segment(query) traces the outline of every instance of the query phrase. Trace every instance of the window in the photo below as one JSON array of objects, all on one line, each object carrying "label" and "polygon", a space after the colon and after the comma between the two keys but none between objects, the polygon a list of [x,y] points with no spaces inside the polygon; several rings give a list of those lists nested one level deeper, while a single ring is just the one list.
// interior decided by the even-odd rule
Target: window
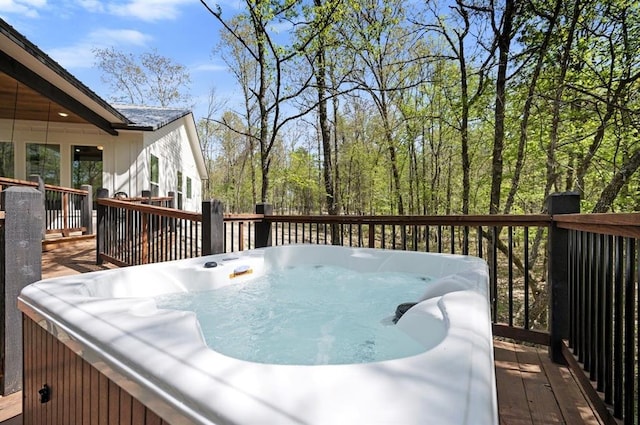
[{"label": "window", "polygon": [[186,195],[187,199],[191,199],[192,197],[192,182],[191,178],[187,177],[186,180]]},{"label": "window", "polygon": [[13,143],[9,142],[0,142],[0,177],[14,178],[14,147]]},{"label": "window", "polygon": [[102,155],[102,151],[99,147],[91,146],[77,146],[72,146],[72,188],[79,188],[85,184],[91,185],[94,191],[103,186],[102,174],[103,170]]},{"label": "window", "polygon": [[27,176],[34,174],[40,175],[46,184],[60,185],[60,146],[58,145],[31,143],[26,144],[26,172]]},{"label": "window", "polygon": [[159,196],[159,158],[152,154],[150,156],[150,183],[151,197],[155,197]]},{"label": "window", "polygon": [[177,171],[177,208],[182,210],[183,206],[183,193],[182,195],[183,189],[183,175],[181,171]]}]

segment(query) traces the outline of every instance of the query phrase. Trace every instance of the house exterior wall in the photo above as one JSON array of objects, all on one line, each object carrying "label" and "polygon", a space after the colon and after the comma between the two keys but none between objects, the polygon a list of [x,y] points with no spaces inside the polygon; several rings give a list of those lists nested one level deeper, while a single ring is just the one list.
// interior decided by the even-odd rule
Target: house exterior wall
[{"label": "house exterior wall", "polygon": [[[159,195],[164,196],[171,191],[178,195],[178,171],[182,172],[182,209],[190,211],[200,212],[202,199],[201,187],[202,183],[194,157],[187,132],[185,118],[182,118],[154,132],[143,132],[144,148],[137,160],[145,164],[139,175],[147,185],[145,189],[150,191],[150,160],[152,154],[159,159]],[[187,197],[187,179],[191,179],[191,197]]]},{"label": "house exterior wall", "polygon": [[[143,190],[150,190],[150,155],[155,155],[159,160],[159,196],[165,196],[171,191],[178,192],[177,176],[178,171],[182,171],[182,209],[200,212],[202,196],[201,191],[202,184],[186,128],[186,118],[181,118],[155,131],[120,130],[118,136],[112,136],[89,124],[68,124],[52,122],[0,120],[0,142],[14,142],[14,178],[24,180],[28,178],[26,170],[26,143],[35,143],[60,145],[60,186],[72,187],[71,165],[72,159],[72,146],[77,145],[102,147],[103,173],[103,186],[111,193],[124,192],[131,196],[140,196]],[[187,178],[191,179],[192,197],[187,197]]]},{"label": "house exterior wall", "polygon": [[14,178],[24,180],[28,178],[26,168],[26,144],[35,143],[60,146],[60,178],[59,185],[65,187],[72,187],[71,165],[72,159],[72,146],[76,145],[91,146],[103,146],[105,150],[112,149],[112,145],[116,143],[117,138],[106,133],[89,124],[66,124],[53,122],[9,120],[0,120],[0,142],[14,142]]},{"label": "house exterior wall", "polygon": [[138,177],[144,165],[138,159],[143,147],[142,138],[141,134],[122,132],[111,145],[105,147],[103,151],[103,186],[110,191],[108,192],[112,195],[118,192],[123,192],[132,197],[140,196],[145,187],[143,180]]}]

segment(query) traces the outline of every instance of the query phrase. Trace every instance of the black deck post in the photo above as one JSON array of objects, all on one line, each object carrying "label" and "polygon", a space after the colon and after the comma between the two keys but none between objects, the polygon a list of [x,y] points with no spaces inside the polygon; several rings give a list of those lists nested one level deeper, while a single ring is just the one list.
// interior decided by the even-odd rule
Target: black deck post
[{"label": "black deck post", "polygon": [[202,255],[208,255],[224,253],[224,206],[222,202],[218,200],[208,200],[202,202]]},{"label": "black deck post", "polygon": [[[97,219],[96,222],[96,264],[99,265],[103,263],[101,253],[106,252],[106,230],[107,232],[106,213],[107,207],[97,203],[96,210]],[[98,188],[96,196],[97,199],[109,197],[109,190],[105,188]]]},{"label": "black deck post", "polygon": [[151,204],[152,192],[151,190],[142,190],[141,192],[141,196],[142,198],[146,198],[141,201],[142,204]]},{"label": "black deck post", "polygon": [[81,203],[81,226],[87,229],[82,233],[89,235],[93,234],[93,219],[92,215],[93,207],[93,190],[91,185],[82,185],[80,189],[87,191],[87,197]]},{"label": "black deck post", "polygon": [[[548,271],[549,311],[549,328],[550,338],[549,355],[553,362],[560,363],[566,363],[562,354],[562,340],[568,338],[569,326],[568,271],[568,230],[558,228],[554,220],[549,230],[549,239],[548,254],[549,258]],[[546,201],[548,213],[552,216],[561,214],[580,213],[580,198],[578,193],[557,193],[549,196]]]},{"label": "black deck post", "polygon": [[0,342],[3,359],[0,390],[3,396],[22,390],[22,318],[17,306],[17,298],[21,290],[26,286],[41,279],[42,267],[42,236],[41,231],[44,218],[44,207],[41,194],[38,190],[28,187],[11,187],[2,192],[1,197],[5,212],[4,226],[0,226],[0,260],[3,264],[0,268],[0,284],[2,291],[0,295],[0,314],[2,338]]},{"label": "black deck post", "polygon": [[[255,223],[255,247],[259,248],[272,246],[271,222],[265,221]],[[265,203],[260,203],[255,206],[255,214],[272,215],[273,213],[273,206],[269,204]]]}]

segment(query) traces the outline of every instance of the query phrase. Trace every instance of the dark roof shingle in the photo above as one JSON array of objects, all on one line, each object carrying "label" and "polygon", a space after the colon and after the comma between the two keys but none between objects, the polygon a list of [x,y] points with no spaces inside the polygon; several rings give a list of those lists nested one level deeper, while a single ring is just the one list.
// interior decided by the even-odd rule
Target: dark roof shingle
[{"label": "dark roof shingle", "polygon": [[190,113],[190,111],[185,109],[169,108],[128,105],[119,105],[117,104],[112,106],[129,120],[130,124],[122,128],[130,129],[147,130],[156,130]]}]

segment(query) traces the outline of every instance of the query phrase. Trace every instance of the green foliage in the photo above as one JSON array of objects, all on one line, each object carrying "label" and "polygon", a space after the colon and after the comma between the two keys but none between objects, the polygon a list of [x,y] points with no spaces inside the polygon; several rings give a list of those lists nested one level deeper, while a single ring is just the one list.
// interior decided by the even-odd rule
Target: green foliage
[{"label": "green foliage", "polygon": [[[342,213],[357,214],[457,214],[463,209],[462,130],[466,121],[469,165],[469,214],[488,212],[492,178],[492,154],[497,70],[494,28],[504,10],[504,3],[463,2],[407,4],[400,0],[370,0],[307,2],[254,0],[238,21],[256,19],[272,22],[277,17],[294,23],[289,46],[270,52],[266,62],[269,85],[279,76],[288,95],[286,108],[316,113],[317,98],[304,89],[321,46],[326,53],[328,105],[333,154],[331,173]],[[640,211],[640,178],[631,160],[640,147],[640,21],[640,4],[623,0],[566,2],[536,0],[521,5],[516,18],[508,66],[504,131],[502,200],[513,191],[512,213],[538,213],[544,210],[545,196],[554,191],[579,191],[585,212],[597,206],[606,186],[624,169],[634,168],[606,208],[617,211]],[[279,144],[270,150],[271,183],[270,199],[281,211],[325,212],[321,141],[315,115],[300,116],[286,125],[270,127],[268,134]],[[246,192],[252,182],[260,182],[259,148],[237,138],[238,134],[257,134],[254,124],[260,119],[256,108],[235,123],[236,136],[221,135],[217,161],[227,161],[227,168],[238,173],[234,179],[217,173],[212,182],[228,193],[240,183]],[[276,74],[273,60],[282,55],[298,55],[287,72]],[[244,78],[244,89],[249,98],[257,93],[256,78]],[[316,141],[300,146],[300,132]],[[461,75],[460,54],[464,60],[466,76]],[[240,157],[250,157],[254,158],[240,167]],[[266,111],[272,119],[276,102]],[[276,86],[270,85],[269,96],[274,96]],[[252,45],[261,43],[258,33]],[[255,60],[245,56],[246,66]]]}]

